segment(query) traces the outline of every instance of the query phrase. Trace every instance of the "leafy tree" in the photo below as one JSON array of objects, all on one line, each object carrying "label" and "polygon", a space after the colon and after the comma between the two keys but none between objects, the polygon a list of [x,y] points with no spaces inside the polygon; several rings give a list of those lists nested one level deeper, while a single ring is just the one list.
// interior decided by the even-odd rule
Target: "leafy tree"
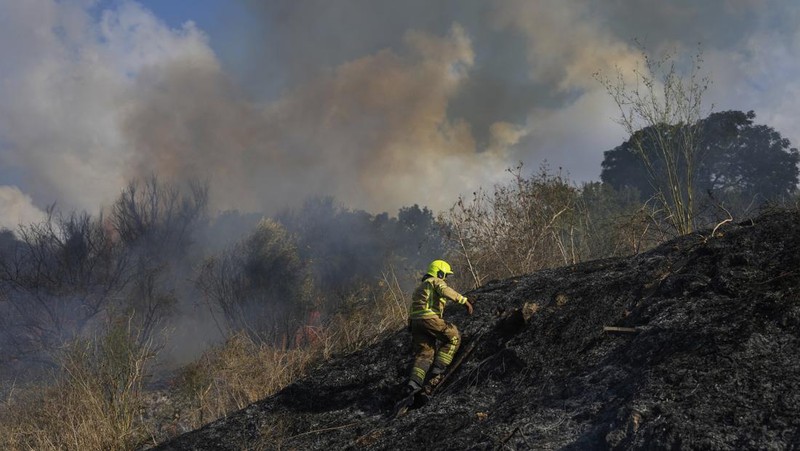
[{"label": "leafy tree", "polygon": [[711,115],[703,123],[703,143],[707,148],[707,158],[704,165],[703,189],[715,192],[736,192],[751,196],[762,196],[768,199],[787,196],[796,190],[798,182],[798,162],[800,158],[797,148],[792,148],[789,140],[783,137],[771,127],[754,124],[755,114],[752,110],[747,113],[737,111],[730,111]]},{"label": "leafy tree", "polygon": [[397,220],[392,222],[391,226],[386,234],[397,257],[403,261],[406,270],[416,273],[427,266],[432,258],[441,258],[446,252],[445,240],[441,229],[441,225],[437,223],[434,214],[430,209],[415,204],[409,207],[402,207],[398,212]]},{"label": "leafy tree", "polygon": [[433,259],[443,255],[445,242],[430,210],[417,205],[401,208],[396,219],[385,213],[374,215],[361,210],[350,210],[337,204],[332,197],[309,199],[300,209],[282,212],[277,219],[296,238],[301,258],[310,262],[316,287],[328,298],[328,308],[349,297],[355,287],[380,280],[386,270],[417,273]]},{"label": "leafy tree", "polygon": [[371,280],[378,275],[386,255],[386,248],[380,238],[379,232],[388,220],[388,216],[382,215],[375,217],[364,211],[351,211],[341,206],[331,197],[309,199],[299,210],[281,212],[277,219],[296,239],[300,257],[310,263],[316,287],[327,297],[337,300],[344,299],[353,287]]},{"label": "leafy tree", "polygon": [[255,340],[261,342],[276,342],[290,335],[309,306],[312,291],[312,287],[306,262],[301,259],[292,236],[277,222],[266,219],[261,221],[253,233],[220,255],[207,259],[201,269],[197,282],[223,335],[242,331]]},{"label": "leafy tree", "polygon": [[[711,194],[715,199],[733,202],[736,198],[748,203],[759,198],[766,200],[789,196],[796,190],[798,181],[798,163],[800,157],[796,148],[792,148],[789,141],[771,127],[754,124],[755,112],[726,111],[712,114],[695,124],[699,132],[697,141],[702,157],[697,163],[697,176],[694,181],[694,191]],[[617,189],[628,187],[637,189],[644,199],[650,198],[657,193],[649,178],[647,169],[638,152],[636,140],[647,155],[656,154],[655,145],[648,137],[652,136],[649,130],[643,129],[635,132],[633,137],[616,148],[605,152],[602,167],[601,180]],[[662,170],[659,160],[651,157],[656,170]],[[685,162],[679,161],[682,168]]]}]

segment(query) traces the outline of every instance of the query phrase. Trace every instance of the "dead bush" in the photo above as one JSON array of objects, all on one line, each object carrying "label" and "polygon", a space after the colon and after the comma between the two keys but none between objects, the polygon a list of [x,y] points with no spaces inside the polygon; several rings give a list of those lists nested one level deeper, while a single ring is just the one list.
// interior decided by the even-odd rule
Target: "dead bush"
[{"label": "dead bush", "polygon": [[528,178],[522,176],[522,165],[509,170],[514,180],[509,184],[495,186],[493,193],[481,190],[475,193],[471,202],[461,198],[442,219],[447,225],[461,261],[461,267],[468,268],[474,286],[480,286],[488,278],[508,277],[551,266],[569,263],[575,255],[574,236],[578,193],[561,174],[552,176],[543,167],[538,175]]},{"label": "dead bush", "polygon": [[0,288],[4,302],[0,303],[0,358],[26,363],[37,362],[53,364],[48,357],[58,346],[80,335],[114,304],[127,283],[127,266],[123,249],[104,225],[102,218],[93,218],[86,214],[63,215],[50,208],[46,218],[38,223],[20,226],[17,239],[9,240],[0,257]]},{"label": "dead bush", "polygon": [[462,198],[440,219],[453,245],[453,250],[449,258],[461,269],[454,280],[461,286],[480,286],[487,280],[514,276],[548,268],[571,264],[598,258],[631,254],[648,248],[666,237],[657,235],[657,229],[650,227],[654,212],[647,205],[641,206],[631,192],[615,192],[610,187],[597,183],[590,183],[577,187],[561,174],[550,174],[545,166],[529,177],[523,177],[521,165],[509,170],[513,180],[508,184],[495,186],[493,192],[482,190],[475,193],[471,201]]}]

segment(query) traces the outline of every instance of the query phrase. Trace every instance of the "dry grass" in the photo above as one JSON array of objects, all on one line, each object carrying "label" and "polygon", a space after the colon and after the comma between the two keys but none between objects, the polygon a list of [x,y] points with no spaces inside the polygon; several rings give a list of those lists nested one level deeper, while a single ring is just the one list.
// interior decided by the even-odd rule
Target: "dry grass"
[{"label": "dry grass", "polygon": [[281,349],[275,346],[255,343],[246,333],[239,333],[229,338],[222,346],[209,350],[199,360],[188,366],[181,373],[178,383],[178,390],[190,400],[191,410],[183,418],[194,428],[246,406],[255,401],[276,392],[290,383],[305,372],[310,363],[317,359],[312,349]]},{"label": "dry grass", "polygon": [[[189,401],[190,410],[182,416],[188,427],[195,428],[273,394],[285,387],[306,373],[310,367],[329,358],[334,354],[353,351],[374,343],[387,333],[395,331],[405,325],[407,312],[402,292],[393,273],[389,271],[377,288],[363,288],[350,295],[340,310],[321,326],[304,328],[303,346],[288,348],[266,343],[257,343],[247,333],[239,333],[232,336],[222,345],[210,350],[194,363],[184,368],[178,379],[177,391]],[[270,441],[280,437],[269,437]]]},{"label": "dry grass", "polygon": [[395,331],[407,323],[408,315],[407,296],[401,289],[394,272],[392,269],[383,274],[383,279],[377,288],[365,287],[354,293],[348,298],[340,312],[333,316],[319,334],[321,351],[325,360],[335,353],[350,352],[371,345],[388,333]]},{"label": "dry grass", "polygon": [[137,337],[131,336],[129,327],[119,324],[110,328],[105,336],[94,340],[76,340],[62,351],[59,359],[62,366],[53,383],[44,387],[31,386],[11,393],[0,411],[0,448],[11,450],[122,450],[132,449],[143,444],[147,437],[147,432],[139,418],[143,406],[142,389],[146,365],[153,356],[151,346],[137,343]]},{"label": "dry grass", "polygon": [[[138,344],[138,337],[132,335],[130,324],[118,324],[110,328],[106,335],[90,340],[77,340],[62,351],[60,358],[61,369],[50,384],[32,384],[26,388],[14,390],[0,407],[0,450],[123,450],[136,449],[169,438],[166,434],[177,434],[180,429],[195,428],[275,393],[306,373],[310,367],[338,353],[349,352],[374,343],[384,335],[402,327],[406,320],[405,298],[393,274],[389,272],[377,287],[359,289],[347,298],[340,310],[322,325],[304,328],[302,346],[288,347],[256,342],[246,333],[233,334],[225,343],[208,351],[196,361],[182,370],[177,378],[172,403],[180,411],[177,420],[181,422],[181,428],[174,427],[174,419],[157,420],[168,424],[154,424],[145,419],[147,408],[143,386],[147,365],[155,354],[150,346]],[[283,427],[262,430],[263,443],[274,445],[282,441]]]}]

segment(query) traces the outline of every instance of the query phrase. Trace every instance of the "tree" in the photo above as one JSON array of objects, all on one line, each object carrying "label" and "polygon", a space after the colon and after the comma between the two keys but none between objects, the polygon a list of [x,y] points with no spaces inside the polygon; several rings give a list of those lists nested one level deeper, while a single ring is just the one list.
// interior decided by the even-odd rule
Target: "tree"
[{"label": "tree", "polygon": [[740,193],[750,196],[762,196],[768,200],[791,195],[797,189],[798,179],[798,164],[800,157],[796,148],[792,148],[789,140],[783,137],[772,128],[765,125],[754,125],[755,114],[752,110],[746,113],[736,111],[712,114],[703,124],[703,145],[707,147],[702,189],[720,193],[729,192]]},{"label": "tree", "polygon": [[339,205],[333,198],[310,198],[300,209],[283,211],[277,219],[296,239],[300,256],[310,264],[316,286],[326,298],[326,307],[333,307],[350,296],[354,287],[371,284],[379,280],[385,271],[413,272],[415,278],[422,267],[444,252],[445,241],[430,209],[416,205],[400,209],[397,218],[390,217],[387,213],[373,214],[360,210],[351,210]]},{"label": "tree", "polygon": [[109,223],[119,240],[124,246],[130,260],[130,285],[127,291],[127,304],[125,308],[130,311],[138,325],[143,331],[141,338],[148,339],[162,320],[174,313],[182,292],[189,292],[190,285],[186,280],[193,260],[190,254],[196,229],[204,221],[208,200],[208,188],[206,184],[193,181],[183,188],[171,183],[161,181],[154,175],[146,179],[131,181],[112,206],[109,216]]},{"label": "tree", "polygon": [[639,158],[645,169],[646,177],[663,220],[679,234],[688,234],[695,228],[695,180],[698,175],[698,162],[702,160],[703,147],[699,145],[699,123],[703,109],[702,98],[710,82],[708,78],[700,75],[702,56],[700,51],[690,59],[686,73],[680,71],[673,54],[668,54],[661,59],[653,60],[643,51],[644,69],[637,68],[632,71],[632,82],[619,72],[614,80],[595,74],[620,109],[619,122],[631,137],[627,144]]},{"label": "tree", "polygon": [[205,214],[208,203],[208,185],[194,181],[189,184],[187,193],[176,185],[162,182],[154,175],[145,180],[135,180],[129,183],[111,208],[110,220],[116,232],[124,243],[132,247],[145,248],[149,251],[163,253],[184,252],[191,243],[191,230]]},{"label": "tree", "polygon": [[[789,196],[796,191],[798,180],[798,150],[791,147],[790,142],[773,129],[765,125],[754,125],[755,112],[726,111],[712,114],[695,125],[699,132],[697,143],[702,157],[697,163],[697,176],[694,181],[693,191],[708,194],[719,200],[734,203],[737,198],[749,204],[754,199],[771,200]],[[617,189],[628,187],[637,189],[645,200],[655,195],[655,189],[650,183],[646,166],[639,155],[634,138],[613,149],[605,152],[602,167],[601,180]],[[648,140],[652,132],[640,129],[633,134],[641,137],[640,141],[643,151],[649,155],[656,154],[656,144]],[[651,157],[652,161],[658,162],[657,158]],[[664,170],[659,165],[656,170]],[[735,204],[727,208],[736,208]]]},{"label": "tree", "polygon": [[9,358],[50,363],[47,353],[82,333],[100,314],[111,308],[128,283],[126,250],[118,243],[105,225],[103,218],[93,218],[87,214],[62,215],[51,208],[43,221],[19,227],[19,240],[5,242],[0,259],[0,354],[0,359]]},{"label": "tree", "polygon": [[396,252],[409,260],[409,264],[418,271],[422,267],[427,266],[432,255],[445,255],[445,243],[443,235],[433,213],[430,209],[415,204],[410,207],[403,207],[398,212],[396,229],[391,235],[394,239]]},{"label": "tree", "polygon": [[219,318],[223,321],[217,325],[224,336],[244,331],[251,338],[259,342],[277,342],[290,335],[310,306],[313,288],[308,266],[300,257],[295,243],[285,228],[275,221],[264,219],[253,233],[220,255],[206,260],[197,279],[197,284],[203,293],[215,319]]},{"label": "tree", "polygon": [[43,221],[19,227],[17,239],[7,233],[0,233],[0,360],[11,358],[22,363],[37,362],[52,364],[50,353],[66,342],[89,333],[101,319],[122,315],[131,320],[140,341],[149,340],[159,323],[171,313],[179,298],[191,286],[185,281],[194,261],[189,254],[193,230],[204,214],[208,190],[202,185],[194,185],[189,195],[172,186],[158,182],[154,177],[143,183],[132,182],[113,205],[110,214],[94,218],[85,213],[61,214],[52,207]]}]

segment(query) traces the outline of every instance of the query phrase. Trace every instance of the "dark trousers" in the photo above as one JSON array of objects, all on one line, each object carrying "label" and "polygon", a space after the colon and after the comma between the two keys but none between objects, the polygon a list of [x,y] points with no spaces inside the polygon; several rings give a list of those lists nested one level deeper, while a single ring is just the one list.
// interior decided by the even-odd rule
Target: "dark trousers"
[{"label": "dark trousers", "polygon": [[[412,368],[410,378],[411,383],[421,387],[429,370],[433,364],[432,375],[440,374],[449,366],[460,344],[460,335],[455,325],[446,322],[438,317],[431,318],[411,319],[412,346],[415,357],[415,361]],[[436,352],[437,341],[443,343]]]}]

